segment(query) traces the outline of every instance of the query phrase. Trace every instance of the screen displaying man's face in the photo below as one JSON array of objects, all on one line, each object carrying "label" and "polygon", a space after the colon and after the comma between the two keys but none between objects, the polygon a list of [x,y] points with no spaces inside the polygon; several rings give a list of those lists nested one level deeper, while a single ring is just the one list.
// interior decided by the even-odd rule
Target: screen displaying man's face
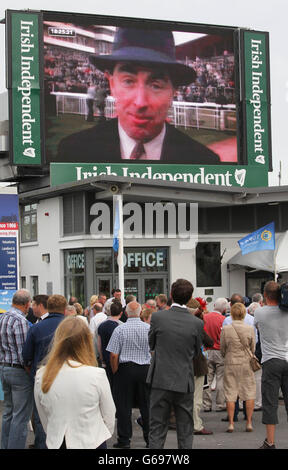
[{"label": "screen displaying man's face", "polygon": [[174,95],[174,89],[171,81],[169,77],[158,69],[142,67],[127,63],[123,64],[119,63],[115,67],[112,75],[109,75],[109,80],[111,92],[116,101],[116,108],[119,121],[125,132],[133,139],[147,142],[156,137],[161,131]]}]

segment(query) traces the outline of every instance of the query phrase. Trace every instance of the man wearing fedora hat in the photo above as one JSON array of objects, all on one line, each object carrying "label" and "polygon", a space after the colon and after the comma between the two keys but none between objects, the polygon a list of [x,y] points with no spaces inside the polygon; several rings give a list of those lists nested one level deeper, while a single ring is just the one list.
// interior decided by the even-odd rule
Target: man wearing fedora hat
[{"label": "man wearing fedora hat", "polygon": [[116,33],[114,41],[112,55],[93,56],[89,59],[98,69],[104,72],[109,82],[111,94],[115,99],[117,118],[100,124],[87,130],[70,135],[61,141],[59,146],[57,161],[66,162],[112,162],[110,163],[148,161],[152,162],[194,164],[215,164],[220,162],[219,157],[205,146],[195,141],[166,122],[168,111],[171,105],[176,88],[181,85],[187,85],[193,82],[197,76],[194,69],[176,61],[175,54],[175,46],[172,32],[159,30],[149,30],[119,27]]}]

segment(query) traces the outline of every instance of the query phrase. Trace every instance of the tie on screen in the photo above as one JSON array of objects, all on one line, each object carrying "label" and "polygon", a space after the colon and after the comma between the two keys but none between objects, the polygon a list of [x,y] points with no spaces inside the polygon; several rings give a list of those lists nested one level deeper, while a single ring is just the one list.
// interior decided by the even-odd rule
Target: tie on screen
[{"label": "tie on screen", "polygon": [[130,158],[131,160],[135,160],[140,158],[144,153],[145,155],[145,149],[143,143],[144,142],[138,141],[140,142],[137,142],[131,153]]}]

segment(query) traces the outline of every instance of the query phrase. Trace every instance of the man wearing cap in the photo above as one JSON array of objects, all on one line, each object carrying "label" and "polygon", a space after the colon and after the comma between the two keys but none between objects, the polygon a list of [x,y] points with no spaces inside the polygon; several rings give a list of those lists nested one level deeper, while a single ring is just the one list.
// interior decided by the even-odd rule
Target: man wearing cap
[{"label": "man wearing cap", "polygon": [[123,162],[150,162],[194,164],[215,164],[220,162],[219,157],[205,146],[195,141],[166,122],[168,111],[172,103],[176,88],[181,85],[187,85],[193,82],[197,76],[194,69],[176,61],[175,54],[175,47],[172,31],[144,30],[133,28],[119,28],[116,33],[113,46],[112,55],[94,56],[89,59],[96,67],[104,72],[109,82],[111,94],[115,100],[117,118],[113,119],[81,132],[73,134],[62,140],[59,145],[57,161],[66,162],[107,162],[116,163]]}]

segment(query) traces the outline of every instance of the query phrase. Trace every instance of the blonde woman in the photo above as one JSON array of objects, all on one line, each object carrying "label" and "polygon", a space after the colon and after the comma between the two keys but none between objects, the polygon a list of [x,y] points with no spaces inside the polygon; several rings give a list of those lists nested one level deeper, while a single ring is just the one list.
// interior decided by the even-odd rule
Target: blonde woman
[{"label": "blonde woman", "polygon": [[255,350],[255,334],[253,326],[244,323],[244,319],[246,314],[246,307],[241,303],[235,303],[231,308],[232,324],[226,325],[222,328],[220,340],[220,348],[224,361],[224,377],[223,384],[229,422],[229,426],[227,432],[234,432],[234,424],[233,420],[235,405],[237,398],[246,402],[246,413],[247,417],[246,428],[247,433],[253,431],[252,422],[252,416],[254,408],[254,402],[256,395],[256,384],[253,370],[250,365],[250,356],[249,351],[254,354]]},{"label": "blonde woman", "polygon": [[88,320],[89,324],[90,322],[90,321],[93,317],[95,313],[93,311],[93,305],[98,302],[98,295],[92,295],[90,298],[89,302],[89,306],[86,307],[84,311],[84,316],[86,316]]},{"label": "blonde woman", "polygon": [[85,321],[88,326],[88,320],[86,316],[84,316],[83,312],[83,308],[81,304],[79,303],[75,303],[74,306],[76,310],[76,314],[78,317],[79,318],[83,321]]},{"label": "blonde woman", "polygon": [[94,350],[92,335],[87,325],[77,317],[70,316],[63,320],[56,330],[52,348],[46,365],[40,368],[36,374],[34,392],[36,404],[42,424],[47,436],[46,441],[48,449],[66,448],[71,449],[85,449],[106,448],[106,440],[113,435],[115,420],[115,407],[112,397],[108,380],[104,369],[98,368]]}]

